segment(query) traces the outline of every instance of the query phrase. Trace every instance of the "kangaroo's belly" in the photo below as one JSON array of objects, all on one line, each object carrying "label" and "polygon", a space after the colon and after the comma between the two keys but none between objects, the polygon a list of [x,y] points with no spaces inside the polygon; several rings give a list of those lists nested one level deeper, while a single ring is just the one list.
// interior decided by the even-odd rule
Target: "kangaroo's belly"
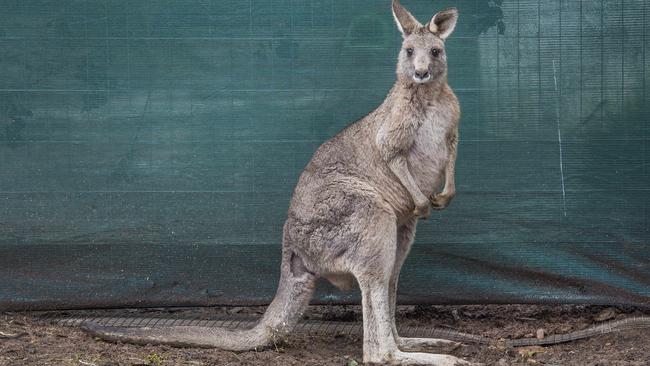
[{"label": "kangaroo's belly", "polygon": [[418,132],[414,145],[409,156],[409,168],[422,193],[428,196],[438,189],[443,179],[445,168],[449,159],[449,149],[446,141],[447,131],[446,126],[432,123],[427,123],[422,125]]}]

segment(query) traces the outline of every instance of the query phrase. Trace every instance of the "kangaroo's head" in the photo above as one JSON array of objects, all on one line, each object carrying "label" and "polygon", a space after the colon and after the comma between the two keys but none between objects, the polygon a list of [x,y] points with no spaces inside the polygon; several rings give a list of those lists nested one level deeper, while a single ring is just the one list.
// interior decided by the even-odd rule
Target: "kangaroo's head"
[{"label": "kangaroo's head", "polygon": [[398,61],[397,72],[398,79],[402,82],[408,83],[425,84],[447,76],[447,57],[445,49],[445,40],[454,30],[458,17],[458,11],[454,8],[445,9],[437,13],[426,25],[422,25],[413,15],[400,4],[399,0],[392,0],[392,6],[393,14],[398,27],[404,38]]}]

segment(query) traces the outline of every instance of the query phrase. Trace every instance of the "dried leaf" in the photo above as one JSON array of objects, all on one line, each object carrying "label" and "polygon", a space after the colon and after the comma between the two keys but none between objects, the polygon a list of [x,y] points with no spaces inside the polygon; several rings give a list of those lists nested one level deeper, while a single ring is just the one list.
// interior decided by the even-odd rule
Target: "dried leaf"
[{"label": "dried leaf", "polygon": [[358,362],[357,361],[353,359],[349,359],[346,364],[346,366],[359,366]]},{"label": "dried leaf", "polygon": [[546,351],[544,347],[538,346],[526,346],[528,347],[523,347],[518,349],[517,351],[520,356],[525,359],[534,357],[535,355],[539,353],[543,353]]}]

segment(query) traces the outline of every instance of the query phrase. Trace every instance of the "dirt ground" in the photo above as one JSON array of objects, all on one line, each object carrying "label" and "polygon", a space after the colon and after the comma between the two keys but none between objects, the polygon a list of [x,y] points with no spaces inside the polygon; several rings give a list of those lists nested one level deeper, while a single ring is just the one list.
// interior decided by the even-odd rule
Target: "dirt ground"
[{"label": "dirt ground", "polygon": [[[231,366],[254,365],[289,365],[350,366],[362,364],[361,337],[348,335],[324,336],[305,334],[293,335],[282,343],[263,351],[236,353],[217,350],[195,349],[180,349],[163,346],[140,346],[108,343],[89,337],[77,328],[54,325],[51,320],[44,319],[42,313],[1,313],[0,318],[0,366],[46,365],[119,366],[216,365]],[[541,327],[547,334],[564,333],[585,328],[603,321],[633,316],[650,315],[650,309],[628,308],[610,308],[599,306],[560,306],[495,305],[491,306],[401,306],[397,312],[400,325],[441,327],[496,338],[518,338],[534,335]],[[604,335],[585,340],[535,349],[508,349],[493,346],[465,345],[453,350],[453,354],[470,361],[499,366],[509,365],[650,366],[650,329],[637,329]],[[264,308],[239,308],[124,310],[102,311],[100,315],[115,316],[171,316],[215,319],[226,316],[245,316],[259,314]],[[311,306],[306,319],[340,321],[362,321],[359,306]],[[47,313],[49,317],[67,313]]]}]

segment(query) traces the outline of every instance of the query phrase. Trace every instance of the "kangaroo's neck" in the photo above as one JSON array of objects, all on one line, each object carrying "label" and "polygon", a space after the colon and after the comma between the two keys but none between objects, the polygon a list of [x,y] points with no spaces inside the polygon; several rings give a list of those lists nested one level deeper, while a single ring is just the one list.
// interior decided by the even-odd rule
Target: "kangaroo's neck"
[{"label": "kangaroo's neck", "polygon": [[435,105],[448,87],[446,78],[442,77],[427,84],[419,84],[398,80],[391,90],[384,103],[384,107],[386,111],[395,113],[416,112],[420,112],[424,113],[429,108]]}]

